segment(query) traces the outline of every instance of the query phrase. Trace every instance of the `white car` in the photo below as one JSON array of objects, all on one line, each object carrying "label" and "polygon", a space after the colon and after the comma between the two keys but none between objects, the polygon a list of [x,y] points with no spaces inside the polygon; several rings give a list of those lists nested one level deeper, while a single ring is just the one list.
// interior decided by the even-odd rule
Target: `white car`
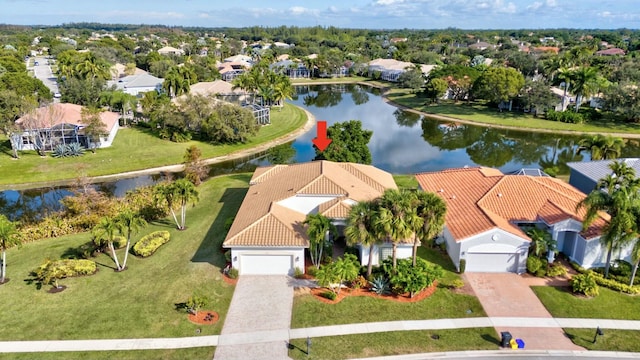
[{"label": "white car", "polygon": [[60,98],[61,96],[62,95],[58,92],[57,92],[55,93],[54,94],[54,98]]}]

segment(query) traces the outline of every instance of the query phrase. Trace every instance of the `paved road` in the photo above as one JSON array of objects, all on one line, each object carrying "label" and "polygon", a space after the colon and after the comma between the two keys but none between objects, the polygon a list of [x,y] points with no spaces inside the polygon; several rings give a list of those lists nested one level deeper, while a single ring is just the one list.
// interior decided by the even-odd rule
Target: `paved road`
[{"label": "paved road", "polygon": [[[35,61],[32,69],[34,72],[34,76],[42,81],[50,90],[54,94],[60,92],[57,84],[57,80],[56,76],[52,72],[51,67],[49,63],[49,60],[44,57],[40,56],[39,57],[35,57]],[[54,103],[59,102],[59,98],[54,98]],[[38,65],[34,65],[37,61]]]}]

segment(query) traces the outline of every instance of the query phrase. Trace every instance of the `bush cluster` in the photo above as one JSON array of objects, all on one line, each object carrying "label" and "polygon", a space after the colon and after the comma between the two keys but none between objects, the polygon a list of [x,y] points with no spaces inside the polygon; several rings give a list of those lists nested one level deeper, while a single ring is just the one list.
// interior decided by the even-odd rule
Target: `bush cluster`
[{"label": "bush cluster", "polygon": [[588,272],[584,274],[580,274],[573,276],[570,282],[572,287],[573,292],[583,294],[590,297],[594,297],[599,295],[599,289],[598,285],[596,281],[596,274],[592,272]]},{"label": "bush cluster", "polygon": [[574,262],[571,262],[571,266],[582,275],[585,274],[592,274],[597,284],[604,287],[617,291],[633,295],[640,294],[640,286],[634,285],[635,286],[630,286],[624,283],[620,282],[615,279],[605,279],[602,274],[582,267],[578,264]]},{"label": "bush cluster", "polygon": [[82,259],[63,259],[54,261],[47,260],[35,270],[32,273],[36,280],[43,284],[50,284],[57,281],[59,279],[93,274],[97,271],[97,267],[94,261]]},{"label": "bush cluster", "polygon": [[585,117],[581,113],[577,113],[571,110],[568,110],[560,112],[554,110],[550,110],[546,112],[546,118],[551,121],[557,121],[566,123],[581,124],[585,122]]},{"label": "bush cluster", "polygon": [[337,294],[335,292],[331,291],[324,291],[326,292],[322,292],[321,295],[323,297],[333,301],[334,300],[337,298]]},{"label": "bush cluster", "polygon": [[151,255],[162,245],[166,243],[170,240],[170,235],[168,231],[157,231],[152,233],[145,236],[141,239],[133,246],[132,250],[135,255],[143,257],[147,257]]}]

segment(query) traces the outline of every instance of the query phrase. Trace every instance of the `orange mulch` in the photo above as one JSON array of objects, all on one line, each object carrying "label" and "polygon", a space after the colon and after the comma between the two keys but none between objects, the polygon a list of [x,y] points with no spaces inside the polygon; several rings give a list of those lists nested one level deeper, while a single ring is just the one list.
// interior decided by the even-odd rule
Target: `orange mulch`
[{"label": "orange mulch", "polygon": [[323,297],[321,294],[330,290],[326,288],[314,288],[310,290],[311,294],[317,299],[325,303],[332,304],[336,304],[346,297],[351,296],[366,296],[384,299],[392,301],[407,303],[416,302],[423,300],[433,294],[437,288],[437,282],[434,282],[431,286],[426,288],[419,293],[415,294],[412,299],[408,293],[397,295],[379,295],[367,289],[342,289],[334,301]]},{"label": "orange mulch", "polygon": [[188,314],[189,321],[196,324],[205,325],[210,325],[214,324],[218,321],[219,317],[218,313],[214,311],[200,311],[196,314]]}]

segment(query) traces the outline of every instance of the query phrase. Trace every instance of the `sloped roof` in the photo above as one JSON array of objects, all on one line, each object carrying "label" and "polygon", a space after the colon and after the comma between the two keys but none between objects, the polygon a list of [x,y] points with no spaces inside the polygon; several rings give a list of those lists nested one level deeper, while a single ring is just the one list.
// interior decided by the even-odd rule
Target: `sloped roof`
[{"label": "sloped roof", "polygon": [[319,212],[330,218],[345,218],[349,207],[349,203],[378,198],[388,188],[397,188],[392,176],[388,173],[369,165],[349,163],[338,163],[327,161],[315,161],[305,163],[286,165],[276,165],[257,168],[250,182],[250,187],[247,193],[224,242],[225,247],[243,246],[254,247],[308,247],[308,237],[301,225],[307,214],[284,205],[281,201],[286,199],[297,198],[302,202],[306,199],[327,199],[310,212]]},{"label": "sloped roof", "polygon": [[192,94],[206,95],[217,94],[239,94],[243,93],[239,90],[233,90],[233,85],[228,82],[221,80],[217,80],[210,82],[201,82],[191,85],[189,92]]},{"label": "sloped roof", "polygon": [[[524,175],[504,175],[498,169],[474,168],[451,169],[438,172],[416,174],[416,177],[422,189],[439,195],[447,202],[446,226],[458,242],[496,227],[526,239],[526,235],[518,228],[517,223],[524,222],[535,222],[542,220],[550,225],[570,218],[581,222],[584,218],[585,213],[584,209],[576,211],[577,204],[586,196],[568,184],[555,178]],[[592,226],[582,234],[587,238],[599,235],[605,219],[601,216]]]},{"label": "sloped roof", "polygon": [[[68,103],[57,103],[44,107],[40,107],[16,120],[15,123],[25,130],[29,127],[30,128],[36,127],[40,129],[45,129],[50,128],[56,125],[65,124],[71,124],[81,126],[86,126],[81,122],[82,114],[82,106]],[[100,113],[100,118],[106,127],[106,131],[110,132],[118,121],[120,115],[115,112],[105,111]],[[31,120],[35,122],[27,126],[24,123]]]},{"label": "sloped roof", "polygon": [[162,83],[163,79],[154,76],[148,73],[143,73],[141,74],[125,76],[118,81],[118,87],[126,88],[143,87],[141,88],[150,87],[154,87]]},{"label": "sloped roof", "polygon": [[623,49],[617,48],[607,48],[609,49],[601,50],[594,53],[597,55],[625,55],[625,51]]},{"label": "sloped roof", "polygon": [[609,165],[616,161],[622,161],[635,170],[636,174],[640,174],[640,158],[623,158],[625,159],[591,161],[585,162],[571,162],[567,163],[567,166],[592,180],[592,181],[597,182],[607,175],[612,175],[613,173]]}]

